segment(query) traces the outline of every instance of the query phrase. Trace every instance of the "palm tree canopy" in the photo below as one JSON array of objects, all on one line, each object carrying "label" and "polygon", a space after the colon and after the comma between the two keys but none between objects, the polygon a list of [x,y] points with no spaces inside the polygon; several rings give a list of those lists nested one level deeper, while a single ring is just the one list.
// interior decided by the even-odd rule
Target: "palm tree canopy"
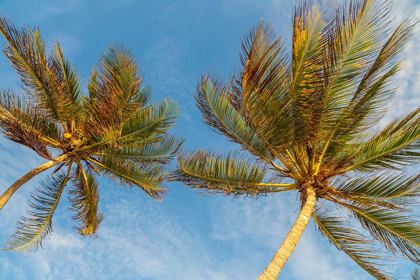
[{"label": "palm tree canopy", "polygon": [[53,44],[51,52],[47,55],[39,30],[28,27],[20,30],[4,18],[0,16],[0,31],[6,39],[4,51],[10,62],[19,75],[23,85],[24,98],[9,91],[3,90],[0,96],[0,130],[6,138],[30,148],[47,160],[52,160],[57,167],[33,194],[30,203],[29,217],[25,217],[18,223],[16,233],[9,239],[6,249],[36,251],[51,231],[52,217],[66,185],[71,182],[68,192],[75,225],[81,235],[90,235],[96,232],[103,216],[98,209],[99,198],[97,176],[107,177],[119,185],[129,187],[138,186],[148,195],[160,201],[166,190],[162,184],[167,173],[164,168],[179,148],[182,141],[178,137],[169,135],[168,130],[173,124],[178,114],[178,107],[176,103],[168,99],[158,103],[150,103],[151,91],[142,85],[142,77],[134,56],[123,46],[113,45],[109,47],[100,59],[88,82],[88,95],[82,93],[79,78],[74,68],[64,57],[59,42]]},{"label": "palm tree canopy", "polygon": [[[292,46],[290,55],[272,27],[262,22],[242,40],[241,67],[227,83],[206,75],[201,78],[195,97],[206,123],[215,130],[241,146],[242,151],[225,153],[198,150],[180,153],[177,169],[171,178],[203,191],[233,195],[258,196],[287,191],[300,192],[300,198],[304,203],[308,185],[315,189],[318,202],[313,215],[314,221],[322,234],[376,279],[388,279],[388,275],[379,268],[388,262],[377,253],[378,242],[387,250],[420,264],[420,225],[408,212],[420,194],[420,174],[408,175],[402,170],[405,166],[419,163],[420,153],[420,108],[388,124],[385,128],[378,130],[377,125],[387,110],[396,87],[391,80],[403,66],[397,57],[413,33],[416,24],[409,20],[403,22],[393,29],[390,24],[391,1],[355,0],[334,11],[323,11],[308,1],[297,5],[294,12]],[[343,213],[353,216],[373,237],[365,237],[349,223]]]}]

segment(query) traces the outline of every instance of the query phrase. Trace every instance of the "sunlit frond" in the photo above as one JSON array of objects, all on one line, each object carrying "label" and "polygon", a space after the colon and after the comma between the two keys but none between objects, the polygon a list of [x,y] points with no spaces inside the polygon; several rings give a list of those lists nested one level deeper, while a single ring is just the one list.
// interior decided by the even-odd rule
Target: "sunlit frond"
[{"label": "sunlit frond", "polygon": [[182,152],[179,156],[177,169],[172,173],[172,180],[180,181],[187,185],[204,191],[210,193],[223,193],[229,195],[234,195],[259,196],[295,188],[293,184],[283,184],[265,179],[267,175],[267,168],[240,153],[236,153],[216,154],[210,151],[203,151],[199,150],[191,153]]},{"label": "sunlit frond", "polygon": [[328,15],[324,15],[327,19],[323,18],[318,6],[313,4],[309,1],[304,1],[296,5],[293,18],[292,58],[291,64],[292,72],[292,85],[291,89],[292,101],[292,109],[293,135],[295,143],[306,143],[312,140],[319,132],[319,124],[324,112],[325,96],[323,88],[325,81],[323,70],[325,61],[323,55],[326,43],[322,36],[323,31],[326,27],[326,20],[328,20]]},{"label": "sunlit frond", "polygon": [[[68,121],[70,122],[67,126],[72,133],[72,127],[71,120],[76,121],[83,116],[83,111],[80,85],[80,81],[75,69],[70,64],[64,57],[60,45],[57,41],[52,47],[51,56],[49,67],[53,75],[58,84],[58,90],[63,94],[70,100],[69,104],[67,108],[73,116]],[[74,127],[77,124],[73,124]]]},{"label": "sunlit frond", "polygon": [[272,26],[260,22],[257,28],[250,31],[248,35],[242,40],[242,53],[240,54],[242,67],[239,73],[234,75],[231,83],[231,87],[227,89],[227,95],[231,103],[244,118],[247,124],[256,132],[263,143],[271,149],[279,149],[290,143],[291,135],[291,125],[290,88],[291,84],[289,64],[280,38],[276,38],[276,34]]},{"label": "sunlit frond", "polygon": [[398,205],[405,206],[418,205],[419,202],[417,198],[420,194],[420,175],[411,177],[403,173],[401,174],[392,174],[388,175],[384,174],[380,174],[376,176],[346,180],[343,184],[337,185],[336,190],[351,193],[362,194],[362,196],[357,195],[353,197],[354,200],[362,202],[364,201],[392,203]]},{"label": "sunlit frond", "polygon": [[413,33],[414,24],[409,21],[405,21],[395,30],[388,40],[382,47],[379,53],[364,74],[351,100],[338,118],[336,124],[333,124],[333,130],[330,136],[329,145],[327,154],[335,154],[344,144],[358,136],[366,134],[365,130],[375,125],[387,110],[387,104],[394,90],[390,85],[390,80],[401,68],[400,62],[394,60],[397,54],[401,52],[404,46]]},{"label": "sunlit frond", "polygon": [[380,269],[380,266],[383,266],[386,260],[376,248],[373,241],[366,238],[353,228],[351,226],[345,219],[329,215],[327,210],[318,210],[312,215],[315,222],[323,236],[327,237],[331,243],[344,252],[355,262],[376,279],[389,279],[389,275]]},{"label": "sunlit frond", "polygon": [[45,117],[37,110],[26,105],[19,97],[8,92],[0,92],[0,132],[4,134],[8,139],[31,148],[44,158],[51,159],[50,153],[47,148],[48,145],[55,147],[60,144],[56,140],[58,133],[58,128],[54,122]]},{"label": "sunlit frond", "polygon": [[255,132],[247,125],[246,121],[242,116],[230,103],[225,90],[220,83],[211,81],[209,77],[202,77],[202,81],[195,96],[199,108],[202,113],[206,123],[214,128],[218,132],[226,136],[232,141],[237,143],[257,157],[266,160],[270,161],[273,157],[265,147],[264,143],[260,140]]},{"label": "sunlit frond", "polygon": [[103,155],[109,157],[113,157],[122,159],[126,159],[145,164],[152,163],[168,164],[173,159],[175,155],[179,150],[181,146],[183,141],[178,138],[180,137],[172,136],[166,136],[165,138],[159,141],[150,143],[147,141],[141,142],[131,143],[124,145],[122,149],[107,150],[97,155]]},{"label": "sunlit frond", "polygon": [[77,163],[78,167],[76,171],[77,175],[74,184],[69,190],[69,198],[71,206],[71,210],[75,212],[72,218],[75,223],[75,227],[81,235],[91,235],[96,233],[100,224],[104,218],[102,213],[99,212],[98,207],[99,198],[98,189],[98,184],[92,173],[86,173],[81,163]]},{"label": "sunlit frond", "polygon": [[354,159],[350,162],[350,166],[346,170],[353,170],[368,171],[374,168],[396,168],[400,166],[419,162],[420,154],[420,108],[400,119],[392,122],[387,127],[363,143],[359,143],[360,147],[356,152]]},{"label": "sunlit frond", "polygon": [[42,247],[46,237],[50,236],[52,229],[52,218],[68,180],[71,168],[71,164],[68,168],[67,175],[63,173],[56,173],[41,182],[41,187],[32,194],[32,201],[29,201],[29,206],[33,209],[28,211],[30,218],[21,216],[21,221],[17,223],[16,231],[7,242],[5,249],[8,250],[16,250],[19,252],[26,251],[26,253],[33,251],[37,251],[39,247]]},{"label": "sunlit frond", "polygon": [[170,127],[174,124],[175,120],[179,113],[179,108],[176,102],[166,98],[164,101],[151,105],[148,107],[138,111],[132,118],[126,121],[122,129],[121,138],[124,143],[136,142],[139,139],[146,139],[150,137],[155,137],[167,132]]},{"label": "sunlit frond", "polygon": [[351,211],[354,216],[361,224],[364,228],[368,230],[373,237],[384,245],[388,249],[395,253],[400,254],[414,262],[420,265],[420,225],[414,218],[395,210],[383,209],[376,207],[365,208],[361,206],[351,205],[343,205]]},{"label": "sunlit frond", "polygon": [[161,186],[164,174],[160,166],[151,164],[144,165],[135,163],[128,160],[110,156],[101,156],[99,160],[92,158],[88,160],[93,163],[102,175],[110,179],[114,182],[122,186],[132,187],[137,186],[141,188],[148,195],[160,201],[167,190]]},{"label": "sunlit frond", "polygon": [[121,122],[128,117],[139,107],[139,104],[133,102],[138,100],[140,94],[142,78],[137,64],[133,56],[130,51],[122,46],[115,45],[111,45],[101,58],[100,62],[97,66],[95,71],[96,87],[95,99],[89,100],[95,104],[96,112],[99,118],[104,117],[112,118],[108,121],[117,126],[122,124]]},{"label": "sunlit frond", "polygon": [[0,31],[5,38],[7,42],[5,46],[5,53],[12,65],[20,75],[24,91],[31,99],[35,106],[40,110],[56,120],[64,123],[67,119],[72,117],[72,111],[70,110],[73,105],[72,101],[60,90],[59,85],[49,67],[44,44],[40,35],[39,31],[28,27],[20,30],[1,16],[0,19]]}]

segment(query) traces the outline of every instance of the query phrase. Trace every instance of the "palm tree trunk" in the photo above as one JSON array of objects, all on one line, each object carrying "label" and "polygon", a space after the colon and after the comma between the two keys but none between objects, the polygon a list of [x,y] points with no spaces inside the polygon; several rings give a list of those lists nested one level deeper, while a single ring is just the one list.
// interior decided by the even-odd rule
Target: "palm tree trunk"
[{"label": "palm tree trunk", "polygon": [[310,219],[315,205],[316,200],[315,191],[311,186],[306,189],[306,195],[307,195],[305,203],[301,210],[297,219],[279,249],[276,253],[272,260],[265,270],[260,276],[257,280],[276,280],[281,270],[293,251]]},{"label": "palm tree trunk", "polygon": [[44,171],[61,162],[67,158],[69,156],[65,155],[62,155],[46,163],[35,168],[19,179],[6,190],[0,197],[0,210],[1,210],[11,197],[16,190],[25,183],[36,175]]}]

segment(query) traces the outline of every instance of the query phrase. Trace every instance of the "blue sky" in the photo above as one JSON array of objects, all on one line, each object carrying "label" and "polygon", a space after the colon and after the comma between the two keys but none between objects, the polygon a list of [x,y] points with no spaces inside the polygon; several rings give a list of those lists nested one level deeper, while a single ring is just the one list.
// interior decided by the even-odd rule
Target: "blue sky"
[{"label": "blue sky", "polygon": [[[26,257],[12,252],[0,251],[0,279],[218,279],[255,279],[268,263],[279,246],[297,215],[298,205],[292,195],[278,195],[256,200],[219,196],[205,197],[178,183],[169,183],[170,191],[162,203],[155,202],[139,189],[123,189],[106,180],[100,180],[100,210],[106,215],[97,239],[79,237],[70,220],[67,200],[63,199],[54,217],[54,232],[42,250]],[[20,26],[27,24],[40,27],[45,42],[60,41],[65,55],[75,65],[84,84],[98,58],[108,45],[114,42],[125,44],[135,54],[145,78],[145,83],[153,88],[155,101],[169,96],[181,105],[181,115],[174,132],[186,138],[186,148],[212,148],[219,150],[238,148],[203,124],[192,94],[202,73],[209,71],[227,78],[239,63],[240,38],[261,19],[273,24],[289,45],[293,0],[158,0],[150,1],[122,0],[82,1],[37,0],[4,1],[0,2],[0,12]],[[332,247],[315,230],[311,222],[282,273],[282,279],[371,279],[359,268],[344,254]],[[396,81],[399,86],[394,105],[385,121],[414,109],[420,102],[420,70],[419,33],[409,44],[403,56],[410,58]],[[0,137],[0,193],[22,175],[43,162],[34,153]],[[22,187],[0,214],[0,242],[5,241],[13,232],[16,221],[26,210],[30,193],[44,176],[40,175]],[[0,56],[0,87],[20,90],[19,78],[4,56]],[[394,10],[396,21],[413,15],[420,19],[420,4],[413,0],[399,0]],[[398,266],[392,268],[401,276],[408,276],[414,265],[402,261]]]}]

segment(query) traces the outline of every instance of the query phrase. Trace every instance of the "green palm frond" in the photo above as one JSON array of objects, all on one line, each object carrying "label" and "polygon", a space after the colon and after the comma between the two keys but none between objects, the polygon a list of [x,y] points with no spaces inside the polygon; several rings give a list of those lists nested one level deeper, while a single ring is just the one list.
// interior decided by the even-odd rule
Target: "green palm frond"
[{"label": "green palm frond", "polygon": [[99,212],[98,207],[99,198],[98,189],[98,184],[92,173],[86,173],[81,163],[77,162],[78,166],[76,173],[78,174],[73,186],[69,191],[69,199],[71,206],[71,210],[75,212],[71,219],[76,223],[75,227],[81,235],[91,235],[96,233],[100,224],[104,218],[102,213]]},{"label": "green palm frond", "polygon": [[63,191],[68,181],[71,168],[71,163],[68,168],[67,175],[63,173],[56,173],[40,183],[42,187],[36,190],[32,195],[33,201],[29,201],[29,206],[34,210],[29,210],[28,213],[31,217],[21,217],[21,221],[17,223],[16,231],[9,239],[5,248],[7,250],[16,250],[19,252],[26,251],[26,253],[33,251],[37,251],[39,247],[42,247],[46,237],[50,235],[52,231],[52,218],[55,210],[60,200]]},{"label": "green palm frond", "polygon": [[325,59],[329,65],[326,69],[325,77],[326,81],[327,109],[326,115],[328,116],[330,112],[339,114],[346,108],[348,103],[354,94],[354,90],[361,81],[371,65],[371,63],[380,53],[381,48],[388,38],[387,33],[391,4],[387,1],[357,0],[350,2],[349,6],[337,11],[336,17],[327,28],[324,35],[326,37],[327,45]]},{"label": "green palm frond", "polygon": [[362,196],[357,195],[353,197],[354,201],[366,201],[390,203],[403,206],[411,206],[419,204],[416,198],[420,195],[420,175],[410,177],[403,173],[401,174],[389,174],[391,175],[381,174],[375,176],[364,178],[359,178],[348,180],[341,185],[337,185],[337,190],[349,193],[362,194]]},{"label": "green palm frond", "polygon": [[216,154],[210,151],[202,151],[200,150],[189,154],[185,152],[180,153],[178,160],[178,166],[172,175],[171,180],[180,181],[189,186],[199,189],[203,189],[210,193],[223,193],[229,195],[236,195],[259,196],[286,190],[290,190],[295,188],[293,184],[283,184],[269,180],[264,180],[267,174],[267,168],[255,162],[250,158],[238,153]]},{"label": "green palm frond", "polygon": [[386,109],[386,104],[394,91],[394,89],[388,86],[390,79],[397,73],[400,68],[400,62],[395,62],[394,58],[402,51],[404,46],[412,35],[415,25],[408,21],[402,22],[382,47],[376,58],[364,75],[357,88],[350,102],[338,119],[337,124],[334,124],[334,129],[332,134],[328,153],[334,154],[343,144],[359,135],[363,135],[365,130],[377,124],[379,118],[381,118]]},{"label": "green palm frond", "polygon": [[419,161],[420,151],[420,108],[400,119],[392,122],[387,127],[363,143],[360,143],[360,147],[356,152],[355,158],[351,161],[350,165],[345,171],[352,170],[368,171],[374,168],[395,168],[399,166],[415,163]]},{"label": "green palm frond", "polygon": [[149,106],[138,112],[129,120],[125,123],[122,129],[121,138],[124,143],[130,143],[135,142],[140,139],[142,140],[158,136],[167,132],[168,130],[174,123],[179,114],[179,108],[176,102],[166,98],[164,101]]},{"label": "green palm frond", "polygon": [[352,229],[349,223],[342,218],[336,217],[329,215],[327,210],[318,210],[312,215],[316,224],[322,235],[328,238],[330,242],[336,246],[336,248],[344,252],[355,262],[376,279],[389,279],[389,275],[379,268],[386,260],[376,249],[372,240],[367,239],[354,229]]},{"label": "green palm frond", "polygon": [[220,83],[214,83],[206,76],[204,76],[195,96],[200,110],[202,113],[206,123],[222,134],[229,138],[230,140],[239,144],[246,150],[250,151],[254,155],[262,159],[270,161],[273,157],[265,147],[264,143],[259,138],[255,132],[249,127],[247,125],[246,121],[242,116],[230,103],[226,92]]},{"label": "green palm frond", "polygon": [[37,152],[41,156],[47,159],[51,159],[51,156],[47,146],[57,147],[59,143],[56,139],[59,132],[57,125],[52,121],[42,115],[36,108],[32,108],[26,105],[19,97],[8,92],[0,92],[0,132],[4,134],[9,139],[13,141],[26,146]]},{"label": "green palm frond", "polygon": [[19,30],[2,16],[0,19],[0,31],[6,39],[7,43],[4,51],[12,65],[20,76],[23,84],[24,92],[29,96],[36,106],[55,120],[60,121],[63,125],[66,120],[72,117],[72,113],[71,109],[73,105],[72,101],[60,89],[55,77],[49,68],[49,65],[45,51],[45,46],[38,30],[34,30],[30,27]]},{"label": "green palm frond", "polygon": [[[83,110],[83,105],[82,101],[80,85],[80,81],[75,69],[70,64],[64,57],[60,45],[57,41],[52,47],[51,56],[49,67],[54,76],[54,77],[57,82],[59,87],[59,91],[66,95],[67,98],[71,101],[67,109],[73,114],[73,118],[76,120],[81,117]],[[71,124],[67,126],[71,129]]]},{"label": "green palm frond", "polygon": [[382,209],[377,207],[371,207],[367,208],[362,206],[357,206],[356,204],[350,205],[345,204],[344,206],[351,211],[354,216],[361,224],[363,228],[367,229],[374,238],[385,246],[389,250],[395,253],[398,253],[418,264],[420,263],[420,224],[410,217],[398,211],[386,209]]},{"label": "green palm frond", "polygon": [[242,40],[242,53],[240,54],[242,66],[241,71],[233,76],[230,87],[227,90],[227,96],[232,105],[244,118],[248,126],[254,130],[260,140],[271,154],[277,155],[275,151],[283,148],[291,141],[293,132],[293,124],[292,113],[290,103],[291,99],[290,94],[291,81],[290,72],[288,61],[280,38],[276,39],[276,34],[273,28],[269,25],[260,22],[257,28],[250,31],[248,35]]},{"label": "green palm frond", "polygon": [[138,186],[149,196],[160,201],[167,190],[161,186],[164,174],[161,166],[150,164],[145,165],[136,163],[116,157],[110,156],[101,156],[99,160],[92,158],[87,159],[93,163],[102,175],[110,179],[114,182],[120,185],[129,187]]},{"label": "green palm frond", "polygon": [[159,141],[154,140],[151,144],[150,141],[138,142],[131,144],[124,145],[122,149],[110,150],[97,154],[101,155],[114,158],[126,159],[145,164],[150,163],[168,164],[173,159],[175,155],[179,150],[183,142],[184,141],[175,136],[167,136]]},{"label": "green palm frond", "polygon": [[325,94],[323,90],[323,85],[325,77],[322,71],[324,67],[323,52],[326,42],[322,37],[323,31],[326,27],[327,19],[323,19],[317,5],[311,5],[310,1],[305,1],[297,5],[294,12],[293,21],[292,54],[291,66],[292,76],[291,96],[292,100],[292,111],[293,135],[295,143],[306,143],[314,138],[318,134],[321,116],[324,112]]},{"label": "green palm frond", "polygon": [[146,106],[148,104],[152,97],[152,90],[148,85],[144,85],[139,91],[136,97],[132,98],[131,103],[137,105],[138,108],[142,108]]}]

